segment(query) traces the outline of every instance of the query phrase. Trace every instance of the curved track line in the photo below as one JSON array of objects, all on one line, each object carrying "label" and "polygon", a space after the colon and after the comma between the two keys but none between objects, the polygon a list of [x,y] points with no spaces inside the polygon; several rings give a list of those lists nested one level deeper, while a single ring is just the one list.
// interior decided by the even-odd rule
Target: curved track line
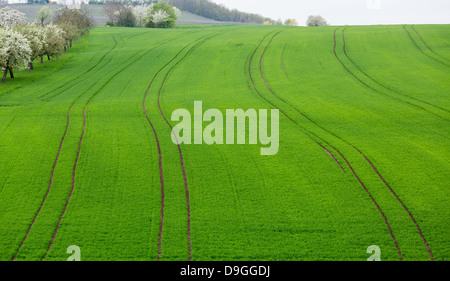
[{"label": "curved track line", "polygon": [[372,168],[385,185],[401,205],[407,213],[410,218],[415,225],[422,240],[426,248],[431,260],[434,261],[435,259],[430,247],[427,241],[422,232],[422,231],[417,222],[409,210],[396,193],[386,181],[371,161],[360,151],[356,148],[354,146],[354,149],[364,157],[366,161],[370,164]]},{"label": "curved track line", "polygon": [[[260,60],[260,73],[262,78],[265,83],[267,88],[270,92],[273,95],[283,102],[283,103],[288,104],[287,102],[278,95],[273,92],[264,76],[262,68],[262,63],[266,52],[270,45],[274,39],[280,32],[277,32],[272,38],[266,48],[265,48]],[[321,144],[314,139],[310,137],[313,141],[323,149],[334,161],[344,173],[346,173],[342,166],[335,156],[327,149]],[[285,117],[289,118],[292,122],[296,123],[282,111],[282,110],[262,96],[257,89],[255,84],[252,78],[251,69],[251,67],[249,69],[250,78],[251,78],[253,85],[253,86],[256,91],[262,98],[268,102],[274,107],[278,109]],[[295,108],[293,108],[295,111],[307,119],[315,124],[311,119],[301,112]],[[250,60],[250,66],[251,66],[252,62],[254,56],[256,52],[262,44],[267,36],[270,36],[268,35],[267,35],[258,47],[253,54],[253,55]]]},{"label": "curved track line", "polygon": [[421,53],[437,62],[445,66],[450,67],[450,65],[439,60],[433,57],[426,53],[421,49],[413,38],[410,32],[406,29],[406,25],[404,25],[403,28],[406,32],[411,40],[415,46]]},{"label": "curved track line", "polygon": [[422,110],[435,116],[439,118],[450,122],[450,121],[446,119],[441,116],[434,113],[426,109],[414,104],[398,98],[392,96],[379,91],[369,85],[356,76],[344,63],[337,54],[337,49],[336,51],[337,44],[336,33],[339,28],[336,28],[334,32],[334,54],[337,59],[344,69],[361,84],[373,92],[395,100],[405,104],[416,108]]},{"label": "curved track line", "polygon": [[[363,156],[366,161],[384,184],[389,190],[404,209],[416,227],[420,236],[421,236],[423,242],[431,259],[434,260],[434,257],[430,248],[417,222],[411,213],[406,206],[391,187],[382,176],[378,170],[373,163],[369,160],[367,156],[365,155],[353,145],[330,132],[324,129],[326,131],[345,142],[346,144],[352,146],[359,154]],[[349,59],[352,60],[347,56],[346,49],[344,30],[343,32],[344,46],[344,52]],[[338,152],[341,156],[347,163],[347,161],[339,151]],[[349,166],[353,172],[353,168]],[[359,179],[355,173],[355,177]],[[262,75],[263,79],[264,79],[263,73]],[[362,70],[360,71],[365,73]],[[309,118],[307,119],[312,121]],[[269,88],[270,92],[273,92],[270,90]],[[304,116],[307,118],[306,116],[302,114]]]},{"label": "curved track line", "polygon": [[445,60],[449,61],[450,60],[446,58],[437,53],[426,43],[422,37],[414,27],[414,25],[411,25],[411,28],[417,35],[426,47],[433,53],[437,56],[438,56]]},{"label": "curved track line", "polygon": [[159,70],[155,75],[151,81],[149,86],[145,94],[143,104],[143,110],[146,118],[151,127],[154,134],[157,145],[159,161],[160,180],[161,190],[161,204],[160,219],[160,223],[158,239],[158,253],[157,260],[160,261],[162,254],[162,236],[164,221],[165,197],[164,180],[162,160],[162,153],[158,136],[156,130],[147,113],[146,108],[146,100],[150,90],[153,84],[157,77],[162,71],[165,68],[179,56],[189,45],[188,44],[181,50],[167,63],[161,68]]},{"label": "curved track line", "polygon": [[[396,238],[388,220],[381,208],[373,197],[370,192],[359,177],[349,162],[340,151],[335,148],[329,144],[339,155],[340,155],[352,172],[355,177],[363,188],[373,203],[384,220],[398,253],[399,259],[401,262],[403,259],[402,254]],[[273,106],[279,109],[281,113],[294,123],[298,125],[298,123],[284,113],[277,107],[272,103],[262,96],[260,92],[258,91],[252,76],[251,71],[251,66],[253,58],[257,51],[260,47],[268,35],[267,34],[255,50],[250,59],[249,68],[250,80],[251,78],[253,86],[258,95],[260,96],[269,103]],[[274,37],[277,35],[275,33]],[[318,142],[313,139],[313,141]]]},{"label": "curved track line", "polygon": [[70,114],[75,102],[74,102],[69,109],[67,115],[67,122],[65,131],[61,140],[59,148],[53,165],[50,177],[49,184],[47,191],[43,199],[39,208],[34,217],[32,222],[27,231],[25,236],[22,241],[17,251],[12,260],[13,261],[15,261],[20,251],[28,237],[30,232],[36,221],[38,216],[40,213],[46,201],[52,187],[54,172],[57,165],[62,148],[65,139],[69,128],[70,120]]},{"label": "curved track line", "polygon": [[[87,70],[87,71],[66,83],[47,93],[38,97],[39,98],[43,98],[71,83],[75,81],[81,77],[88,74],[95,68],[99,65],[101,64],[101,63],[108,54],[116,48],[118,43],[113,35],[110,36],[112,36],[115,43],[113,47],[106,52],[96,64]],[[80,83],[80,82],[76,83],[75,83],[68,88],[61,92],[62,93],[70,89],[76,85]],[[51,98],[55,97],[56,96],[52,96]]]},{"label": "curved track line", "polygon": [[[366,161],[372,168],[374,172],[375,172],[385,185],[390,191],[405,210],[412,221],[415,225],[425,245],[431,259],[434,260],[434,257],[428,244],[419,226],[414,218],[406,206],[397,195],[393,189],[389,185],[382,176],[378,170],[374,165],[368,158],[368,157],[359,150],[354,146],[348,142],[340,138],[334,134],[326,130],[325,130],[341,140],[355,149],[358,153],[362,155]],[[339,61],[343,64],[341,60],[337,57],[336,48],[336,36],[335,41],[334,51],[336,56]],[[344,47],[344,51],[346,54],[346,49],[344,32],[343,30]],[[355,176],[362,185],[363,183],[359,179],[355,173]],[[353,168],[347,163],[352,171],[354,172]],[[344,156],[338,151],[342,158]],[[343,158],[346,162],[348,161],[344,158]],[[344,65],[343,66],[350,72]],[[336,28],[335,33],[336,33]],[[381,208],[380,211],[381,213]]]},{"label": "curved track line", "polygon": [[67,209],[69,203],[71,199],[75,186],[75,179],[78,161],[81,150],[81,146],[83,141],[86,129],[86,112],[88,107],[94,98],[104,89],[107,84],[124,70],[135,63],[139,60],[144,56],[157,47],[154,47],[145,52],[134,60],[126,65],[121,69],[119,70],[104,83],[101,88],[96,91],[91,97],[88,101],[84,108],[83,113],[83,128],[81,136],[79,142],[79,144],[72,175],[72,184],[71,189],[64,208],[62,212],[59,220],[49,245],[47,251],[41,260],[44,260],[48,254],[53,244],[60,227],[60,225]]},{"label": "curved track line", "polygon": [[[13,261],[15,261],[20,251],[28,237],[30,232],[36,221],[38,216],[40,213],[47,199],[49,194],[52,187],[53,179],[55,170],[59,159],[64,142],[67,135],[70,123],[70,114],[74,105],[86,92],[85,92],[79,96],[75,100],[71,105],[67,113],[67,119],[66,128],[62,138],[60,142],[60,145],[51,171],[48,188],[39,208],[34,217],[27,231],[25,236],[22,241],[17,251],[12,260]],[[114,40],[116,44],[115,45],[108,53],[117,46],[117,42],[115,38],[113,37]]]},{"label": "curved track line", "polygon": [[[343,45],[343,50],[345,55],[354,66],[363,74],[372,81],[378,85],[382,87],[395,93],[400,95],[428,105],[447,112],[450,112],[450,111],[443,108],[430,103],[417,98],[412,97],[408,95],[406,95],[396,90],[395,90],[388,86],[386,86],[377,81],[372,77],[367,74],[360,66],[355,63],[353,59],[349,56],[347,50],[347,46],[345,36],[345,28],[342,32],[344,47]],[[444,118],[440,116],[421,107],[419,107],[419,108],[435,115],[441,118]]]},{"label": "curved track line", "polygon": [[[176,67],[184,61],[193,51],[206,41],[212,38],[220,35],[224,33],[230,31],[226,31],[221,33],[213,35],[208,35],[194,41],[200,41],[189,49],[183,57],[176,63],[171,67],[165,76],[161,86],[158,92],[158,108],[161,116],[170,129],[176,141],[180,159],[180,164],[183,176],[183,180],[185,189],[186,204],[187,212],[187,232],[188,254],[188,261],[192,261],[191,231],[191,220],[190,197],[189,187],[185,168],[184,159],[181,147],[178,140],[176,136],[173,132],[173,128],[163,112],[161,105],[161,95],[166,82],[170,74],[174,71]],[[165,66],[160,70],[157,74],[174,60],[185,49],[189,46],[192,42],[187,45]]]},{"label": "curved track line", "polygon": [[188,254],[188,260],[192,262],[192,257],[191,234],[191,219],[190,198],[189,187],[185,170],[183,154],[182,153],[181,147],[176,136],[173,132],[173,127],[167,119],[162,110],[160,100],[161,102],[161,94],[166,82],[169,75],[195,48],[199,46],[198,42],[197,44],[190,49],[188,51],[167,73],[158,92],[158,107],[160,114],[163,118],[166,123],[172,131],[172,133],[175,137],[177,144],[178,152],[179,150],[180,163],[182,171],[183,179],[185,190],[186,203],[187,213],[187,232]]}]

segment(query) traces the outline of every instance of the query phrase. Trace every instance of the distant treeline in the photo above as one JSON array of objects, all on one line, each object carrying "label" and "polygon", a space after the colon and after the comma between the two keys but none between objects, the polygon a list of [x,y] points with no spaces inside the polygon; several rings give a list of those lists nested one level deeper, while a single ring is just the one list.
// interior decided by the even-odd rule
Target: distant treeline
[{"label": "distant treeline", "polygon": [[231,10],[221,5],[219,5],[208,0],[163,0],[163,1],[180,9],[201,16],[215,20],[220,21],[238,22],[247,23],[257,23],[262,24],[266,21],[271,21],[271,19],[262,16],[257,14],[251,14],[239,11],[235,9]]}]

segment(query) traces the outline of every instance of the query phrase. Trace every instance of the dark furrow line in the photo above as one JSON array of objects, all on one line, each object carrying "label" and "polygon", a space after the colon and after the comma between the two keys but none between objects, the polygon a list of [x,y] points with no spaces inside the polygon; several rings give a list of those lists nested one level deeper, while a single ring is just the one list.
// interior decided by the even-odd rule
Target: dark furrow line
[{"label": "dark furrow line", "polygon": [[[382,84],[369,75],[363,70],[361,68],[358,64],[356,64],[352,58],[348,55],[347,50],[347,46],[345,38],[345,30],[344,28],[342,32],[344,47],[343,45],[343,50],[345,55],[354,66],[363,74],[372,81],[378,85],[384,88],[400,95],[428,105],[436,108],[450,113],[450,111],[438,106],[417,98],[406,95],[388,86]],[[441,118],[443,118],[442,117],[421,107],[418,108],[420,108]]]},{"label": "dark furrow line", "polygon": [[[373,197],[370,192],[359,177],[349,162],[340,151],[328,143],[327,144],[331,147],[340,155],[352,172],[355,177],[368,195],[371,200],[384,220],[398,253],[399,258],[402,262],[403,259],[399,245],[388,220],[381,208]],[[253,86],[255,90],[258,94],[261,97],[273,106],[279,109],[281,113],[295,124],[300,125],[284,113],[277,107],[272,103],[262,96],[257,89],[257,88],[251,74],[251,66],[252,60],[257,51],[268,35],[267,34],[255,50],[250,60],[249,66],[249,70],[250,78],[252,81]],[[310,137],[314,141],[317,143],[314,139]]]},{"label": "dark furrow line", "polygon": [[415,46],[421,53],[437,62],[447,67],[450,67],[450,65],[447,64],[433,57],[426,53],[421,49],[413,38],[410,32],[406,29],[406,25],[404,25],[403,28],[406,32],[411,40]]},{"label": "dark furrow line", "polygon": [[150,90],[153,84],[157,77],[162,71],[165,68],[179,56],[189,45],[189,44],[182,49],[168,62],[161,68],[159,70],[154,76],[150,83],[145,95],[143,103],[143,110],[147,120],[151,127],[154,134],[157,145],[159,161],[160,182],[161,188],[161,204],[160,219],[160,223],[158,239],[158,251],[157,260],[160,261],[162,254],[162,236],[164,221],[165,199],[164,179],[163,170],[162,157],[162,153],[158,136],[156,130],[147,113],[146,108],[146,100]]},{"label": "dark furrow line", "polygon": [[78,149],[72,174],[72,183],[70,192],[63,210],[60,217],[49,245],[45,254],[42,258],[41,261],[45,259],[51,248],[53,244],[59,229],[63,218],[68,206],[72,196],[75,186],[75,181],[76,171],[82,144],[85,133],[86,127],[86,109],[92,100],[91,98],[84,108],[83,113],[83,128],[79,143]]},{"label": "dark furrow line", "polygon": [[[265,83],[267,88],[270,92],[270,93],[276,97],[284,103],[288,105],[288,102],[286,101],[278,95],[273,92],[265,78],[262,67],[262,63],[267,50],[271,44],[274,39],[280,32],[277,32],[272,38],[266,48],[265,48],[260,60],[260,73],[262,78]],[[342,166],[336,157],[327,149],[321,144],[315,140],[316,139],[310,138],[318,145],[331,157],[344,173],[346,173]],[[315,123],[307,116],[303,113],[296,109],[297,108],[292,107],[295,111],[311,122]],[[273,106],[277,108],[283,115],[289,118],[292,122],[296,123],[276,106],[273,103],[269,102]],[[257,90],[255,84],[253,85],[256,91],[260,94]],[[250,66],[252,62],[253,57],[250,61]],[[251,77],[251,69],[249,69],[250,75]],[[268,100],[263,97],[267,102]],[[269,35],[267,35],[264,39],[268,36]],[[263,43],[261,42],[260,46]],[[329,145],[331,144],[326,143]]]},{"label": "dark furrow line", "polygon": [[431,52],[440,57],[443,59],[448,61],[449,59],[446,58],[437,53],[426,43],[422,37],[414,27],[414,25],[411,25],[412,30],[415,32],[423,43]]},{"label": "dark furrow line", "polygon": [[344,63],[339,57],[337,54],[336,47],[337,46],[336,33],[339,28],[336,28],[334,32],[334,54],[337,59],[347,72],[358,81],[358,82],[366,87],[373,92],[395,100],[405,104],[411,106],[429,113],[439,118],[444,120],[449,121],[441,116],[428,110],[424,108],[409,102],[392,96],[379,91],[369,85],[356,76]]},{"label": "dark furrow line", "polygon": [[[87,70],[87,71],[61,86],[45,94],[38,97],[38,98],[42,98],[49,95],[54,92],[75,81],[81,77],[88,74],[95,68],[99,65],[101,64],[101,63],[108,54],[117,47],[117,42],[113,36],[113,38],[115,44],[108,52],[104,54],[98,62],[93,66]],[[62,93],[70,89],[79,83],[74,83],[74,84],[69,87],[70,88],[65,89]]]},{"label": "dark furrow line", "polygon": [[[188,254],[188,261],[192,261],[191,231],[191,219],[190,196],[189,187],[186,174],[183,153],[177,137],[173,132],[173,128],[163,112],[161,105],[161,97],[162,91],[169,76],[173,72],[177,66],[183,62],[193,51],[206,41],[212,38],[220,35],[224,33],[230,31],[226,31],[221,33],[210,36],[205,36],[195,41],[200,41],[187,51],[187,53],[173,66],[169,70],[165,76],[161,86],[158,92],[158,107],[160,114],[168,126],[172,131],[172,133],[176,141],[180,159],[180,164],[182,172],[184,185],[185,189],[186,205],[187,211],[187,232]],[[188,44],[184,49],[189,45]]]},{"label": "dark furrow line", "polygon": [[69,109],[67,115],[67,122],[65,131],[61,140],[59,148],[54,162],[50,176],[49,185],[45,195],[38,210],[33,219],[33,220],[28,229],[25,236],[22,241],[17,251],[12,260],[13,261],[15,261],[20,251],[28,237],[30,232],[36,221],[38,216],[40,213],[46,201],[52,187],[54,172],[56,168],[62,148],[63,145],[68,131],[70,122],[70,114],[75,102],[74,102]]},{"label": "dark furrow line", "polygon": [[[431,260],[434,260],[434,257],[428,244],[419,226],[414,218],[408,209],[395,192],[386,181],[382,176],[378,170],[374,165],[368,158],[366,155],[365,155],[353,145],[349,144],[350,145],[359,153],[363,156],[366,161],[372,168],[385,185],[390,191],[405,210],[415,225],[429,254]],[[345,50],[345,41],[344,42],[344,52]],[[336,46],[336,37],[335,39],[335,48]],[[345,40],[345,36],[344,39]]]},{"label": "dark furrow line", "polygon": [[154,47],[145,52],[134,60],[119,70],[104,83],[90,98],[84,108],[83,113],[83,128],[79,143],[77,154],[74,165],[73,169],[72,178],[72,184],[71,189],[64,208],[61,214],[60,218],[56,227],[53,235],[46,252],[44,256],[42,257],[41,261],[45,259],[49,252],[53,244],[60,227],[60,225],[64,216],[71,199],[73,192],[75,188],[75,179],[78,162],[82,144],[84,137],[86,129],[86,112],[88,107],[94,98],[105,88],[107,84],[124,70],[135,63],[151,51],[157,47]]},{"label": "dark furrow line", "polygon": [[[419,235],[420,235],[429,255],[431,260],[434,260],[434,257],[430,248],[417,222],[411,213],[406,206],[391,187],[382,176],[378,170],[374,165],[368,158],[368,157],[355,147],[353,146],[354,149],[365,158],[366,162],[368,162],[374,171],[378,176],[384,184],[390,191],[404,209],[415,225],[418,231]],[[381,85],[370,77],[355,64],[350,58],[347,54],[346,50],[345,33],[345,28],[343,31],[344,48],[344,52],[347,57],[359,70],[372,80],[378,84]]]},{"label": "dark furrow line", "polygon": [[199,46],[198,42],[197,44],[192,47],[167,73],[163,81],[158,93],[158,107],[161,115],[166,123],[172,131],[176,141],[180,159],[180,164],[182,172],[185,191],[186,202],[187,214],[187,232],[188,254],[188,261],[192,261],[192,256],[191,235],[191,219],[190,198],[189,187],[185,170],[183,154],[182,153],[181,147],[176,136],[173,132],[172,126],[164,114],[162,110],[160,100],[161,102],[161,94],[166,82],[169,75],[195,48]]},{"label": "dark furrow line", "polygon": [[[27,231],[25,236],[22,241],[17,251],[12,260],[15,261],[20,251],[28,237],[45,203],[51,190],[53,182],[54,174],[62,149],[65,139],[67,135],[70,123],[70,114],[75,104],[86,92],[85,92],[79,96],[75,100],[71,105],[67,113],[66,129],[60,142],[60,144],[52,169],[50,176],[48,188],[44,197]],[[116,44],[108,53],[117,46],[116,38],[112,37]]]},{"label": "dark furrow line", "polygon": [[434,261],[435,259],[430,247],[426,239],[423,234],[421,229],[412,214],[403,202],[398,196],[396,193],[386,181],[382,176],[381,174],[371,161],[360,151],[355,147],[353,148],[364,157],[366,161],[370,164],[372,168],[385,185],[401,205],[407,213],[410,218],[415,225],[422,240],[426,248],[431,260]]}]

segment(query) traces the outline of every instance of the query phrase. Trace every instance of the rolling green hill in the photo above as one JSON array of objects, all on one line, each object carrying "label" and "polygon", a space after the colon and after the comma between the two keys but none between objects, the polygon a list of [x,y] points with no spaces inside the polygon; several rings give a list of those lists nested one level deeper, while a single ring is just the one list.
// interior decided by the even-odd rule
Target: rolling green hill
[{"label": "rolling green hill", "polygon": [[[0,260],[66,260],[69,245],[79,245],[83,260],[365,260],[370,256],[365,252],[370,245],[380,246],[382,260],[448,260],[450,244],[449,138],[450,134],[450,25],[297,28],[256,26],[212,26],[206,27],[190,26],[169,30],[96,27],[59,60],[36,64],[33,73],[19,72],[0,87]],[[171,139],[171,113],[181,107],[193,112],[194,101],[202,101],[204,109],[280,109],[280,149],[275,156],[260,156],[260,145],[175,145]]]}]

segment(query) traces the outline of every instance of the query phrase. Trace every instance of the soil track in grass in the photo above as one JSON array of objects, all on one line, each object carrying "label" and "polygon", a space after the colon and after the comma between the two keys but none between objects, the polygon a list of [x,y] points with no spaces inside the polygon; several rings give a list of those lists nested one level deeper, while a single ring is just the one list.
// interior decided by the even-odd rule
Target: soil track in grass
[{"label": "soil track in grass", "polygon": [[[47,256],[53,244],[60,227],[60,225],[64,216],[71,199],[73,192],[75,188],[75,179],[78,162],[85,133],[86,129],[86,112],[90,104],[95,97],[105,88],[107,84],[124,70],[132,65],[138,61],[144,56],[153,50],[158,47],[153,47],[144,52],[134,60],[130,62],[120,69],[105,82],[90,98],[84,108],[83,113],[83,128],[79,143],[77,154],[75,161],[74,168],[73,166],[72,182],[71,189],[64,208],[62,212],[49,245],[47,251],[41,260],[44,260]],[[176,39],[170,39],[162,44],[171,41]],[[81,96],[77,97],[80,98]]]},{"label": "soil track in grass", "polygon": [[[248,68],[250,78],[252,82],[254,90],[256,91],[258,95],[271,105],[279,110],[283,115],[289,119],[294,123],[298,125],[294,120],[289,117],[286,113],[274,104],[268,100],[259,92],[253,79],[251,70],[251,66],[254,56],[259,48],[267,37],[268,37],[270,33],[261,41],[258,47],[254,52],[250,59],[249,66],[249,70]],[[259,66],[261,76],[266,85],[267,88],[271,93],[273,95],[283,102],[283,103],[288,104],[287,102],[278,95],[275,94],[269,86],[264,76],[262,68],[262,63],[265,54],[270,45],[273,40],[280,32],[277,32],[272,38],[267,46],[264,51],[260,59],[260,68]],[[318,145],[328,154],[344,173],[346,173],[342,166],[335,156],[327,149],[321,144],[313,138],[309,137]],[[313,121],[301,112],[295,108],[296,112],[297,112],[307,119],[312,122]],[[326,143],[329,145],[331,144]]]},{"label": "soil track in grass", "polygon": [[230,31],[226,31],[221,33],[213,35],[205,36],[197,40],[197,43],[187,51],[185,55],[173,66],[169,70],[165,76],[163,80],[162,84],[158,92],[158,107],[161,116],[172,132],[178,149],[180,160],[180,164],[182,172],[185,191],[186,200],[187,216],[187,233],[188,255],[188,261],[192,261],[191,231],[191,216],[190,199],[189,186],[185,169],[184,159],[182,151],[181,146],[176,136],[173,132],[173,128],[163,112],[161,104],[161,95],[166,82],[169,76],[189,55],[196,49],[206,41],[212,38],[220,35],[224,33]]},{"label": "soil track in grass", "polygon": [[412,36],[410,32],[407,29],[405,24],[403,27],[404,30],[408,35],[410,39],[415,46],[422,54],[439,63],[447,67],[450,67],[450,65],[432,56],[431,56],[423,51],[419,46]]},{"label": "soil track in grass", "polygon": [[[362,74],[375,83],[381,87],[385,89],[393,92],[397,94],[414,100],[425,104],[447,112],[450,113],[450,111],[445,109],[441,107],[422,100],[417,98],[412,97],[408,95],[406,95],[383,84],[379,82],[369,75],[348,55],[347,48],[347,43],[345,37],[345,29],[346,31],[345,27],[342,31],[343,46],[343,50],[345,55],[348,59]],[[444,120],[449,121],[442,117],[421,107],[419,107],[419,108],[439,117]]]},{"label": "soil track in grass", "polygon": [[[332,147],[341,157],[346,163],[349,168],[352,172],[354,176],[362,187],[373,203],[382,217],[387,227],[394,244],[397,250],[398,255],[401,262],[403,260],[402,253],[399,246],[398,242],[394,234],[391,226],[386,216],[379,205],[373,197],[372,195],[360,178],[350,163],[342,153],[330,144],[324,141],[326,143]],[[258,90],[254,81],[251,73],[251,69],[252,61],[256,53],[262,44],[269,35],[270,33],[265,36],[253,53],[250,59],[249,68],[249,73],[254,89],[258,94],[261,97],[273,106],[279,109],[281,113],[295,124],[298,125],[294,120],[283,112],[280,108],[276,106],[271,102],[266,99]],[[261,56],[260,65],[261,76],[265,82],[270,92],[273,93],[264,77],[262,69],[262,63],[264,55],[267,49],[270,45],[274,38],[279,33],[276,33],[272,38],[268,45]],[[329,151],[325,149],[322,145],[312,138],[310,138],[329,153],[329,155],[333,155]],[[301,113],[297,110],[300,114],[306,118],[311,121],[308,117]],[[344,172],[342,167],[337,160],[335,160],[339,165]],[[334,160],[336,158],[332,156]]]},{"label": "soil track in grass", "polygon": [[[395,100],[400,102],[404,104],[426,112],[435,116],[443,120],[450,122],[450,120],[448,120],[441,116],[422,107],[412,103],[392,96],[379,91],[360,79],[360,78],[347,67],[338,55],[336,50],[337,44],[336,32],[340,28],[336,28],[334,32],[334,54],[336,58],[346,71],[359,82],[359,83],[367,88],[373,92]],[[344,47],[345,49],[345,44]]]},{"label": "soil track in grass", "polygon": [[154,82],[160,73],[182,53],[189,45],[189,44],[182,49],[169,61],[161,68],[160,68],[151,81],[147,90],[144,97],[143,105],[143,109],[146,119],[151,127],[154,134],[157,146],[159,163],[160,182],[161,190],[161,201],[160,222],[158,238],[158,253],[157,260],[160,261],[162,254],[162,235],[164,223],[165,196],[164,181],[163,167],[162,160],[162,153],[158,136],[156,130],[147,113],[146,106],[146,101],[151,88],[152,88]]},{"label": "soil track in grass", "polygon": [[435,52],[426,42],[422,37],[419,32],[415,29],[414,25],[412,25],[411,28],[417,35],[426,47],[434,54],[447,61],[448,61],[448,59]]}]

